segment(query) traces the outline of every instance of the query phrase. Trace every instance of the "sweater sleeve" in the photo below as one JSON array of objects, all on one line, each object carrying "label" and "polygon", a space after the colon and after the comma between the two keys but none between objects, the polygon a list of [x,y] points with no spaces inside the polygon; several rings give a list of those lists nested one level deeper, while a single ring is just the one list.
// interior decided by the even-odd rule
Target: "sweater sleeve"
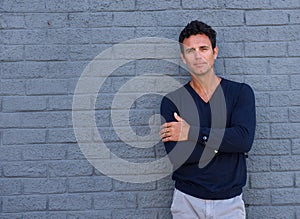
[{"label": "sweater sleeve", "polygon": [[[178,113],[179,116],[179,114],[178,110],[174,103],[173,103],[168,97],[164,96],[161,102],[160,111],[162,118],[162,123],[167,122],[171,122],[175,121],[174,114],[174,112]],[[172,141],[168,142],[165,142],[164,145],[167,153],[168,153],[176,146],[176,142]]]},{"label": "sweater sleeve", "polygon": [[250,86],[246,84],[242,84],[239,94],[238,100],[232,110],[231,115],[226,118],[230,118],[229,125],[228,127],[221,129],[212,129],[208,127],[201,127],[191,126],[189,133],[189,140],[200,142],[207,141],[214,142],[214,139],[209,139],[209,136],[223,136],[222,140],[220,145],[212,144],[207,144],[206,147],[213,147],[211,148],[220,152],[231,153],[239,153],[248,152],[251,148],[254,138],[256,122],[255,101],[254,93]]}]

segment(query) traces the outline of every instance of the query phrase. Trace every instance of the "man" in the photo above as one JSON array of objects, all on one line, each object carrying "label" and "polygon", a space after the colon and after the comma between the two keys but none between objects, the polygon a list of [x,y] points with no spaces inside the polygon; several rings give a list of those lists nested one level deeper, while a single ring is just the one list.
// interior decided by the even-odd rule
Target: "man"
[{"label": "man", "polygon": [[[218,49],[216,45],[216,33],[211,27],[204,23],[196,20],[188,24],[180,33],[179,40],[181,51],[181,58],[188,68],[191,76],[191,81],[175,91],[170,93],[163,98],[161,105],[161,113],[166,121],[162,126],[160,134],[166,150],[174,167],[173,178],[175,182],[175,188],[171,210],[174,219],[203,219],[207,218],[220,219],[241,219],[246,217],[244,203],[242,199],[242,189],[246,182],[246,153],[250,150],[254,138],[256,122],[255,113],[255,100],[253,91],[247,84],[235,82],[217,76],[214,71],[214,62],[218,54]],[[200,165],[202,160],[206,160],[205,165]],[[191,111],[193,107],[197,110]]]}]

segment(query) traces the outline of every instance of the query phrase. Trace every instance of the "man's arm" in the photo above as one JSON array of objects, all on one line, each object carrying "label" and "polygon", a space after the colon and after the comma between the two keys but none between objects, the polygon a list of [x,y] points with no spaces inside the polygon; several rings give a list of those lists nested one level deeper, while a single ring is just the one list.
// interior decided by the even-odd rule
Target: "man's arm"
[{"label": "man's arm", "polygon": [[[185,127],[181,124],[177,122],[171,121],[173,122],[168,121],[162,127],[161,133],[168,132],[168,138],[166,138],[164,142],[181,141],[188,140],[197,142],[202,143],[209,140],[209,136],[223,136],[220,147],[218,147],[219,145],[210,144],[205,146],[216,148],[219,152],[232,153],[239,153],[248,152],[252,145],[254,138],[256,122],[255,103],[255,99],[254,94],[250,86],[243,84],[239,94],[239,98],[232,112],[231,117],[230,127],[222,129],[212,129],[208,127],[199,127],[186,125]],[[185,132],[188,130],[188,139],[184,139],[173,137],[171,136],[183,136],[177,133],[179,130]],[[167,144],[173,147],[176,145],[174,144]],[[210,142],[214,142],[214,139],[210,139]],[[168,115],[170,116],[171,112],[169,110]]]}]

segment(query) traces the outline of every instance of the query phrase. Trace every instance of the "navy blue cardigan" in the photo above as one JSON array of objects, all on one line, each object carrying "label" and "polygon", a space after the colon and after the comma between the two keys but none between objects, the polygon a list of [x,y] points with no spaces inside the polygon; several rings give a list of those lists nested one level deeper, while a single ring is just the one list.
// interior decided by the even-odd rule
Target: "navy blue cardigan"
[{"label": "navy blue cardigan", "polygon": [[[204,102],[188,83],[177,90],[166,95],[161,102],[161,114],[166,122],[175,121],[174,112],[178,113],[184,120],[190,124],[189,136],[187,141],[173,142],[168,142],[164,143],[167,152],[174,168],[173,177],[177,189],[192,196],[204,199],[229,199],[242,193],[242,189],[246,182],[246,166],[245,155],[251,148],[254,138],[256,122],[255,103],[255,99],[253,91],[250,86],[244,83],[235,82],[222,78],[219,86],[208,103]],[[202,166],[200,161],[207,159]]]}]

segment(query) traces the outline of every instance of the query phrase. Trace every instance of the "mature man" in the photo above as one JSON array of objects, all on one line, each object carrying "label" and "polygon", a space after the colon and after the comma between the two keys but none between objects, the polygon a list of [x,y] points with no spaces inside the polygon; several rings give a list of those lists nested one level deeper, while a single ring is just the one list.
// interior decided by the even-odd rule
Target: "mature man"
[{"label": "mature man", "polygon": [[[191,76],[191,81],[175,91],[170,93],[163,98],[161,105],[161,114],[166,121],[162,126],[160,133],[161,137],[171,161],[174,165],[173,180],[175,180],[175,188],[171,210],[174,219],[202,219],[206,218],[221,219],[240,219],[245,218],[245,209],[242,197],[242,189],[246,182],[246,153],[250,150],[254,138],[256,122],[254,93],[249,85],[231,81],[216,75],[214,69],[214,62],[218,55],[218,49],[216,45],[216,33],[211,27],[204,23],[196,20],[189,23],[180,33],[179,40],[181,51],[181,58],[188,68]],[[209,158],[204,166],[199,163],[205,156]],[[186,155],[185,161],[176,162]],[[171,156],[173,150],[178,152]],[[193,108],[197,110],[189,110]]]}]

